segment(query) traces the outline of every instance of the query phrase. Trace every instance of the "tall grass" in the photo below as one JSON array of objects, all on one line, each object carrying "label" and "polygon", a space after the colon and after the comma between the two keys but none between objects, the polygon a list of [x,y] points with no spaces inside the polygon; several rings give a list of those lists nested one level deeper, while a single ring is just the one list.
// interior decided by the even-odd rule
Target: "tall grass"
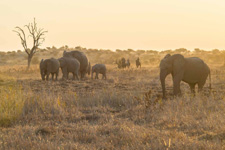
[{"label": "tall grass", "polygon": [[[182,85],[183,96],[179,97],[174,97],[170,96],[170,88],[167,89],[168,95],[168,100],[162,100],[161,88],[159,84],[158,75],[158,70],[153,68],[131,69],[127,70],[109,69],[108,75],[109,79],[105,80],[93,80],[87,79],[84,81],[41,81],[37,66],[36,70],[24,73],[21,71],[12,75],[21,77],[16,84],[14,80],[7,76],[0,78],[1,96],[0,108],[3,103],[6,108],[2,114],[2,107],[0,115],[7,114],[4,121],[1,116],[0,122],[5,122],[3,126],[8,126],[13,125],[9,128],[0,128],[0,149],[130,149],[221,149],[225,149],[225,121],[224,117],[225,109],[225,97],[223,73],[222,71],[216,77],[213,69],[212,73],[213,89],[210,94],[208,90],[204,89],[204,93],[194,96],[191,94],[188,86]],[[169,83],[168,87],[172,86],[171,77]],[[22,88],[18,84],[22,84]]]},{"label": "tall grass", "polygon": [[24,104],[24,95],[21,86],[18,85],[14,80],[14,79],[7,76],[1,74],[0,77],[0,126],[5,127],[11,126],[13,122],[19,117],[22,112]]}]

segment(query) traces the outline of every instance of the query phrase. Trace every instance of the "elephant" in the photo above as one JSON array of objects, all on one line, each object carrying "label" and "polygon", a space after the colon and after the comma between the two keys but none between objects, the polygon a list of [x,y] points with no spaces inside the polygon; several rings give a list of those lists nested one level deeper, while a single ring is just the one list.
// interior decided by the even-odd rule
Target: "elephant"
[{"label": "elephant", "polygon": [[56,75],[55,79],[56,81],[58,76],[59,70],[60,65],[58,60],[54,58],[50,58],[52,59],[42,59],[40,63],[40,73],[43,81],[44,79],[45,81],[45,77],[46,75],[46,80],[50,79],[49,78],[50,72],[52,76],[52,81],[54,78],[54,74]]},{"label": "elephant", "polygon": [[77,80],[79,80],[78,73],[79,75],[80,63],[77,59],[68,57],[62,57],[58,59],[60,63],[60,65],[63,75],[62,79],[68,79],[68,76],[70,72],[73,73],[73,80],[75,80],[75,76]]},{"label": "elephant", "polygon": [[86,73],[88,72],[88,60],[86,56],[83,52],[77,51],[72,51],[68,52],[64,51],[63,56],[64,57],[72,57],[77,59],[80,63],[80,71],[79,69],[81,76],[81,78],[84,78]]},{"label": "elephant", "polygon": [[102,79],[106,79],[106,66],[103,64],[94,64],[96,65],[92,66],[92,72],[91,77],[93,80],[93,75],[94,71],[96,74],[95,79],[98,79],[98,75],[99,73],[102,74]]},{"label": "elephant", "polygon": [[121,65],[122,68],[126,68],[126,62],[125,58],[122,58],[121,60],[122,64],[121,63],[122,67]]},{"label": "elephant", "polygon": [[166,93],[165,86],[165,79],[168,74],[172,74],[173,84],[173,94],[176,96],[181,94],[180,86],[180,82],[183,81],[189,84],[192,93],[195,93],[195,85],[198,84],[198,91],[201,91],[205,83],[208,76],[209,74],[210,86],[211,89],[211,80],[210,69],[206,63],[198,57],[194,57],[184,58],[184,56],[180,54],[175,54],[171,56],[172,55],[168,54],[161,60],[160,65],[160,79],[162,88],[163,96],[164,100],[166,98],[165,91]]},{"label": "elephant", "polygon": [[136,61],[136,65],[137,69],[139,66],[141,69],[141,63],[139,57],[138,57]]},{"label": "elephant", "polygon": [[130,62],[128,58],[127,60],[126,67],[129,68],[130,66]]}]

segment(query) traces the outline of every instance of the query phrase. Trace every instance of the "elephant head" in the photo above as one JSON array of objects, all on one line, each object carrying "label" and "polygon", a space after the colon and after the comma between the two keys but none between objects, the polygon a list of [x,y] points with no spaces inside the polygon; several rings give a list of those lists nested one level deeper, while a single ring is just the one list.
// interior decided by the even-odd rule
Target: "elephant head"
[{"label": "elephant head", "polygon": [[60,67],[62,68],[66,66],[66,62],[64,58],[63,57],[58,59],[60,63]]},{"label": "elephant head", "polygon": [[69,52],[64,51],[63,53],[63,57],[69,57]]},{"label": "elephant head", "polygon": [[43,58],[40,63],[40,73],[43,81],[44,79],[45,81],[45,66]]},{"label": "elephant head", "polygon": [[[184,70],[185,60],[183,55],[177,54],[170,56],[172,55],[168,54],[161,60],[160,65],[160,78],[162,89],[163,94],[163,98],[165,98],[165,78],[166,78],[168,74],[172,74],[174,83],[179,84],[175,82],[177,78],[182,78]],[[175,92],[174,92],[174,94],[178,94]],[[175,86],[174,84],[174,88],[176,88]],[[178,90],[174,90],[176,91]]]}]

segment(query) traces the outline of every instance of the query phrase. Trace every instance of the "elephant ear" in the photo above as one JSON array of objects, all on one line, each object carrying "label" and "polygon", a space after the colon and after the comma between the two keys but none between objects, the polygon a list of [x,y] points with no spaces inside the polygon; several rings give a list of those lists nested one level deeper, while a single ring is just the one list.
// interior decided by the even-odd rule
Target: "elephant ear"
[{"label": "elephant ear", "polygon": [[185,67],[185,59],[183,55],[179,54],[176,54],[170,57],[172,57],[173,72],[174,75],[180,74],[184,73]]}]

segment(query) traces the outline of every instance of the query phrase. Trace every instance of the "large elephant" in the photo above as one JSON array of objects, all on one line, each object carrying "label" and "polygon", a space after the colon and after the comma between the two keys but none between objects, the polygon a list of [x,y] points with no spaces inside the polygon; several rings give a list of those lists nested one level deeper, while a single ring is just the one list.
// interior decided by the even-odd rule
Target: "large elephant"
[{"label": "large elephant", "polygon": [[64,57],[72,57],[77,59],[80,63],[80,70],[81,78],[84,78],[86,73],[88,72],[88,60],[86,56],[83,52],[77,51],[72,51],[68,52],[64,51],[63,56]]},{"label": "large elephant", "polygon": [[163,95],[163,98],[165,98],[165,79],[168,74],[172,74],[173,82],[173,91],[174,95],[178,95],[181,94],[180,86],[180,82],[183,81],[189,84],[190,88],[193,93],[195,92],[195,85],[198,84],[198,90],[201,91],[205,83],[208,76],[209,74],[210,82],[210,89],[211,87],[211,81],[210,70],[208,66],[204,62],[204,61],[197,57],[194,57],[184,58],[184,56],[180,54],[175,54],[171,56],[172,55],[168,54],[161,60],[160,65],[160,77]]},{"label": "large elephant", "polygon": [[92,72],[91,77],[93,80],[93,73],[96,73],[95,79],[98,79],[98,75],[99,73],[102,74],[102,79],[106,79],[106,66],[103,64],[94,64],[96,65],[92,66]]},{"label": "large elephant", "polygon": [[75,77],[78,81],[79,79],[78,75],[80,67],[80,63],[77,59],[68,57],[62,57],[58,59],[60,63],[60,65],[63,75],[63,79],[68,79],[68,76],[70,72],[73,73],[73,80],[75,80]]},{"label": "large elephant", "polygon": [[49,78],[50,72],[52,76],[52,81],[54,78],[54,74],[56,75],[55,80],[57,80],[58,75],[59,71],[59,67],[60,65],[58,60],[53,58],[49,59],[42,59],[40,63],[40,73],[43,81],[44,79],[45,81],[45,77],[46,75],[46,80],[50,79]]}]

